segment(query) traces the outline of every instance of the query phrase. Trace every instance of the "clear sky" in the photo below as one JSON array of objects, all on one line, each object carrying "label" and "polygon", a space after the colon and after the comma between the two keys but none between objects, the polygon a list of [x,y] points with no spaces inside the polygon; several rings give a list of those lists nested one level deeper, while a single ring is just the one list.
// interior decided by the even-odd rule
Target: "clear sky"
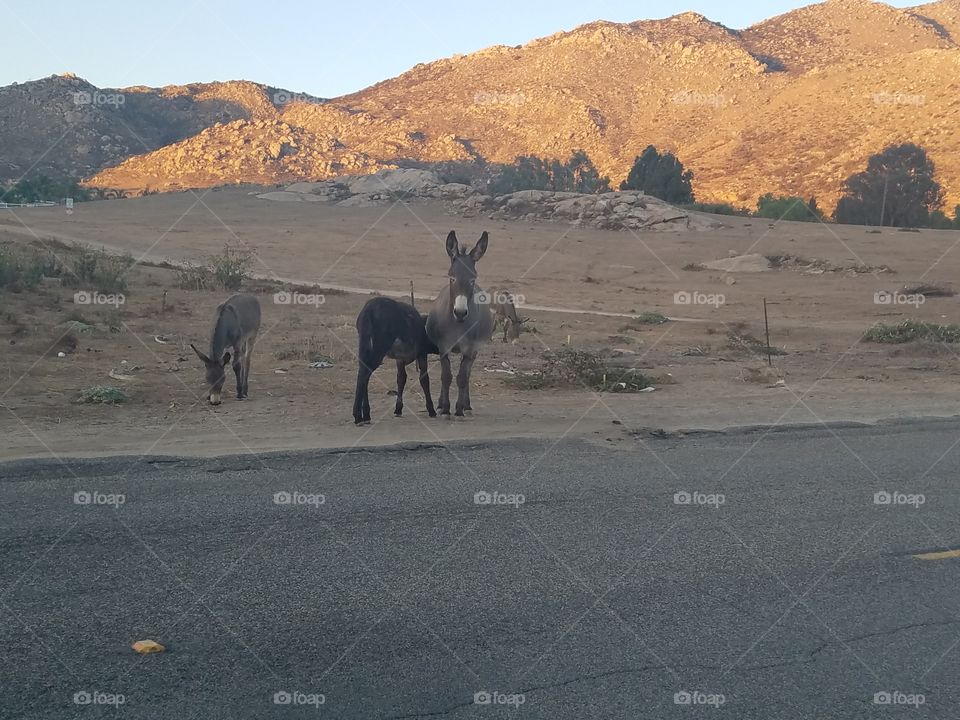
[{"label": "clear sky", "polygon": [[[0,85],[40,78],[56,73],[73,72],[100,87],[178,84],[200,81],[244,79],[324,97],[342,95],[396,75],[417,64],[498,44],[515,45],[598,19],[622,22],[665,17],[690,9],[733,28],[741,28],[808,3],[797,0],[661,0],[657,2],[617,0],[459,0],[275,1],[257,0],[136,0],[132,2],[45,0],[0,0],[5,49],[0,67]],[[916,3],[892,2],[901,8]]]}]

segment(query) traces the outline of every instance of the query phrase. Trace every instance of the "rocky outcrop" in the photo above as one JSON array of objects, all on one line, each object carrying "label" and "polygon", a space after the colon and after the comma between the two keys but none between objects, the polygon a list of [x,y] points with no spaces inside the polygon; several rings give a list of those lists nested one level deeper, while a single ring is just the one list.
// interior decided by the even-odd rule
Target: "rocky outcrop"
[{"label": "rocky outcrop", "polygon": [[329,202],[344,207],[367,207],[409,200],[428,198],[445,201],[453,212],[468,217],[482,215],[496,219],[545,220],[612,230],[645,230],[666,231],[715,229],[723,225],[705,215],[680,209],[653,197],[636,192],[612,192],[597,194],[528,190],[497,196],[488,195],[464,184],[443,182],[433,171],[414,169],[386,169],[366,176],[349,176],[327,181],[293,183],[281,191],[262,193],[256,196],[265,200],[289,202]]}]

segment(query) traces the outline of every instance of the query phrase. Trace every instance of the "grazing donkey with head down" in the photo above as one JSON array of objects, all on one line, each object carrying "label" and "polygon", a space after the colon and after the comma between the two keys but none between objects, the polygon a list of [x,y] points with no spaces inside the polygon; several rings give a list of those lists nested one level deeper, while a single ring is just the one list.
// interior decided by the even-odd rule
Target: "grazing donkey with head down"
[{"label": "grazing donkey with head down", "polygon": [[371,421],[368,392],[369,378],[386,356],[397,361],[397,397],[394,414],[401,417],[403,406],[403,393],[407,378],[406,366],[416,359],[418,368],[420,383],[425,395],[427,413],[433,418],[437,415],[431,397],[427,363],[427,354],[438,354],[438,349],[428,338],[425,331],[426,316],[421,315],[413,306],[385,297],[376,297],[366,303],[359,314],[356,322],[359,338],[359,367],[353,412],[355,424],[367,423]]},{"label": "grazing donkey with head down", "polygon": [[219,405],[221,401],[221,392],[226,376],[225,368],[231,359],[231,355],[227,350],[228,346],[233,348],[233,369],[236,375],[237,399],[247,398],[251,355],[259,328],[261,317],[260,305],[256,297],[250,294],[240,293],[230,297],[217,308],[210,344],[209,356],[203,354],[191,343],[192,348],[205,365],[210,404]]},{"label": "grazing donkey with head down", "polygon": [[488,303],[477,302],[476,263],[485,253],[488,245],[488,234],[485,230],[473,249],[467,252],[459,245],[455,232],[451,231],[446,238],[446,249],[451,261],[448,284],[439,294],[427,318],[426,333],[439,350],[441,366],[441,392],[439,402],[440,413],[450,415],[449,393],[452,377],[450,353],[460,353],[462,357],[457,379],[458,393],[455,416],[463,416],[465,410],[471,410],[469,383],[472,366],[483,343],[490,341],[495,325],[494,315]]}]

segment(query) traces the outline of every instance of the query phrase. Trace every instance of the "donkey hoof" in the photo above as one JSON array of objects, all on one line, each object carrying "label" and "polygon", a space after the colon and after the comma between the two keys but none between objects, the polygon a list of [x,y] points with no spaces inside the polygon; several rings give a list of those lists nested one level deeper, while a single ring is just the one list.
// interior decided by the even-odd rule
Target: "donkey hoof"
[{"label": "donkey hoof", "polygon": [[432,410],[431,409],[428,413],[429,417],[433,418],[437,417],[437,415],[436,411]]},{"label": "donkey hoof", "polygon": [[400,417],[402,416],[402,409],[398,409],[394,411],[395,416]]},{"label": "donkey hoof", "polygon": [[461,409],[457,409],[455,413],[455,416],[458,417],[463,417],[464,415],[464,411]]}]

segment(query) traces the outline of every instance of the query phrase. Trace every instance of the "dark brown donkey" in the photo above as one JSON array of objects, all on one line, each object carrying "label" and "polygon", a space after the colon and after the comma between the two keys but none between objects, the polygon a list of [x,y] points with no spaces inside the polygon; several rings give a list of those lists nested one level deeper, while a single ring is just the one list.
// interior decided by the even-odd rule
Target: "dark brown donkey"
[{"label": "dark brown donkey", "polygon": [[462,357],[457,378],[458,394],[455,415],[463,416],[465,410],[472,410],[469,391],[471,369],[482,345],[490,340],[495,326],[495,317],[488,302],[478,302],[476,283],[476,262],[485,254],[488,243],[488,234],[485,230],[473,249],[467,252],[459,245],[455,232],[451,231],[446,238],[446,251],[451,260],[447,286],[439,293],[427,318],[426,333],[439,350],[441,366],[441,390],[439,408],[441,414],[450,414],[449,391],[452,379],[450,353],[460,353]]},{"label": "dark brown donkey", "polygon": [[426,316],[421,315],[413,306],[385,297],[376,297],[366,303],[357,317],[356,325],[359,337],[358,359],[359,363],[353,413],[355,424],[367,423],[371,421],[368,388],[371,375],[382,363],[386,356],[397,361],[397,395],[395,415],[401,416],[403,407],[403,393],[407,378],[406,366],[416,359],[418,368],[420,383],[425,395],[427,413],[434,418],[436,414],[431,395],[427,364],[427,354],[438,354],[438,349],[428,338],[425,331]]},{"label": "dark brown donkey", "polygon": [[251,356],[260,324],[261,316],[260,305],[256,297],[250,294],[240,293],[230,297],[217,308],[210,344],[210,352],[209,356],[203,354],[191,343],[192,348],[205,365],[210,404],[217,405],[221,403],[221,392],[226,376],[225,368],[231,359],[231,354],[225,350],[229,347],[233,347],[233,367],[237,383],[237,399],[247,398]]}]

